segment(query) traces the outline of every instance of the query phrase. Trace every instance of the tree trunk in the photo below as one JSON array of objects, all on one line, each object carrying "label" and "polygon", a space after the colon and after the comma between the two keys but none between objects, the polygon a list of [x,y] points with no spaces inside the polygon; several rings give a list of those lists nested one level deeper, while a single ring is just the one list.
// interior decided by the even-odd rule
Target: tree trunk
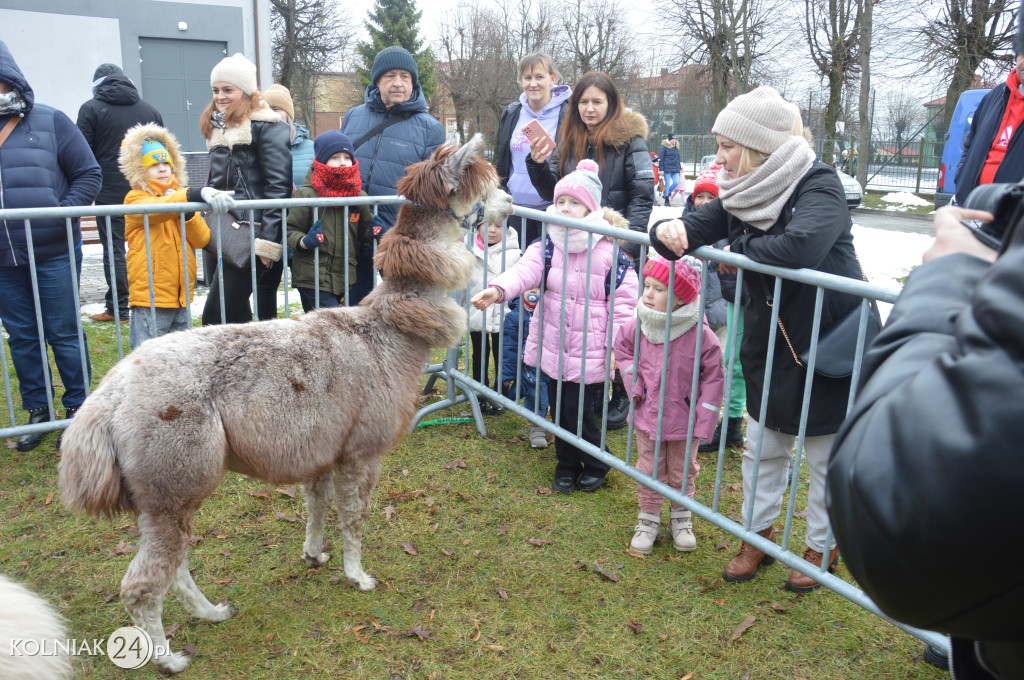
[{"label": "tree trunk", "polygon": [[860,161],[857,168],[856,178],[862,187],[866,187],[870,152],[871,136],[872,132],[869,106],[870,90],[870,55],[872,39],[873,19],[873,8],[874,0],[862,0],[860,23],[860,54],[861,82],[859,96],[859,153]]},{"label": "tree trunk", "polygon": [[824,117],[823,146],[821,156],[821,161],[829,165],[833,162],[836,133],[836,124],[839,115],[841,102],[843,82],[842,74],[834,67],[828,75],[829,89],[829,98],[827,103]]}]

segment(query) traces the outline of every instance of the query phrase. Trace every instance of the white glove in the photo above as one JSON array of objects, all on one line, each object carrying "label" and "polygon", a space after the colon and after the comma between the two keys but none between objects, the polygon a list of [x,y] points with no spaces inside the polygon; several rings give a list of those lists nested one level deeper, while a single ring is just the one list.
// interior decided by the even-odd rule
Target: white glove
[{"label": "white glove", "polygon": [[200,192],[203,201],[209,204],[212,210],[216,213],[224,214],[234,207],[235,203],[233,196],[235,191],[221,191],[211,187],[203,187]]}]

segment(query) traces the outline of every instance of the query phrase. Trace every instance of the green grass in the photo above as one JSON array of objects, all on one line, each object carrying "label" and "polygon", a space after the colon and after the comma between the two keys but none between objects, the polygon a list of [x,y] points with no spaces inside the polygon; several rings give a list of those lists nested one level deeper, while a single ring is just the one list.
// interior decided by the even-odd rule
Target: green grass
[{"label": "green grass", "polygon": [[[781,588],[788,571],[776,563],[742,586],[723,583],[720,573],[739,541],[706,522],[696,521],[697,552],[677,553],[664,533],[651,557],[626,554],[637,512],[635,482],[613,471],[607,487],[593,494],[558,495],[547,492],[554,468],[554,449],[531,450],[524,422],[509,414],[487,419],[489,436],[481,439],[471,425],[448,424],[419,428],[388,455],[374,498],[363,547],[364,568],[382,581],[376,591],[357,592],[346,583],[341,568],[341,539],[332,525],[326,533],[334,556],[325,568],[309,570],[300,558],[304,533],[301,489],[270,485],[231,474],[197,514],[190,560],[195,580],[212,601],[228,600],[241,609],[237,617],[218,625],[191,620],[172,597],[163,611],[174,649],[192,646],[200,653],[182,678],[275,678],[459,679],[606,678],[940,678],[944,675],[921,660],[921,642],[826,590],[798,597]],[[118,600],[119,583],[135,549],[137,533],[129,516],[106,521],[70,514],[59,502],[53,434],[37,450],[23,454],[9,447],[0,459],[0,571],[28,584],[63,612],[73,638],[101,638],[131,621]],[[104,658],[84,657],[75,662],[79,680],[159,676],[155,668],[122,672]],[[110,325],[88,327],[97,379],[116,357]],[[738,515],[740,466],[737,454],[727,454],[721,509],[727,515]],[[711,502],[715,461],[704,458],[697,500]],[[611,450],[624,453],[624,432],[612,436]],[[467,409],[455,406],[430,417],[461,416]],[[754,624],[734,640],[729,637],[750,616]]]},{"label": "green grass", "polygon": [[[892,204],[882,200],[882,197],[893,192],[887,191],[865,191],[863,194],[861,207],[871,209],[888,210],[892,210]],[[935,210],[932,197],[928,195],[920,195],[919,197],[929,201],[929,205],[921,206],[900,206],[906,209],[900,211],[900,213],[914,215],[932,215]]]}]

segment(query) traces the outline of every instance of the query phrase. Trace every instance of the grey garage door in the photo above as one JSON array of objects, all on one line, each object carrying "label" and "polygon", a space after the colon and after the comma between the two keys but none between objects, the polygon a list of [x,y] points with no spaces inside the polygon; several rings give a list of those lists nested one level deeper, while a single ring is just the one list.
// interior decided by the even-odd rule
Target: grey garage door
[{"label": "grey garage door", "polygon": [[199,117],[212,98],[209,78],[211,70],[226,54],[227,46],[226,42],[147,38],[140,38],[140,50],[142,81],[142,96],[161,112],[165,125],[178,139],[184,151],[206,151],[205,142],[199,131]]}]

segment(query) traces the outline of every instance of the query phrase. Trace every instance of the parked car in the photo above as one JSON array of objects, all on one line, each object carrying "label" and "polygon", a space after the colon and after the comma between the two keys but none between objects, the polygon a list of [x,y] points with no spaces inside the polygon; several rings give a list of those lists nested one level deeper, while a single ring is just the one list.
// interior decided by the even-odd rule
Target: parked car
[{"label": "parked car", "polygon": [[852,210],[860,205],[862,201],[862,189],[858,181],[853,177],[837,169],[837,173],[843,185],[846,197],[848,208]]},{"label": "parked car", "polygon": [[714,163],[716,156],[715,154],[703,156],[700,161],[700,165],[697,173],[698,175],[708,169]]},{"label": "parked car", "polygon": [[973,89],[963,92],[958,100],[946,135],[935,195],[935,208],[946,206],[956,193],[955,177],[962,151],[963,138],[971,124],[975,112],[982,99],[991,89]]}]

